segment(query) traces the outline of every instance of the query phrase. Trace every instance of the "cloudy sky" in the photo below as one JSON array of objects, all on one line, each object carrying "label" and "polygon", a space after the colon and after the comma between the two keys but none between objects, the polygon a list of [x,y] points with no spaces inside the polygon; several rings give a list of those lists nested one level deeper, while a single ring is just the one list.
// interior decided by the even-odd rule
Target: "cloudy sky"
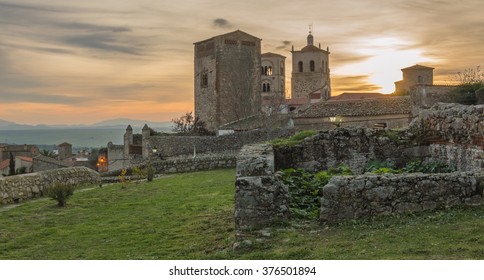
[{"label": "cloudy sky", "polygon": [[92,123],[111,118],[131,118],[155,121],[167,121],[193,109],[193,43],[221,34],[239,29],[262,39],[262,52],[275,52],[286,56],[287,74],[290,81],[291,62],[290,51],[292,44],[297,50],[305,45],[309,24],[313,25],[315,43],[330,48],[333,95],[346,91],[375,91],[390,94],[394,88],[393,83],[402,78],[400,69],[418,63],[435,68],[436,83],[448,83],[453,73],[484,64],[484,0],[337,0],[300,0],[296,1],[266,0],[223,1],[215,0],[154,1],[150,0],[98,0],[94,1],[34,0],[0,0],[0,119],[30,124]]}]

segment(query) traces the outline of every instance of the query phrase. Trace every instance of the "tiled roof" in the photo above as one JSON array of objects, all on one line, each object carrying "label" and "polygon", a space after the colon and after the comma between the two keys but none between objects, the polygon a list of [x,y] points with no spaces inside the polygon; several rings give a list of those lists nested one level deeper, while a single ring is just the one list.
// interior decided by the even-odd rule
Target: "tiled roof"
[{"label": "tiled roof", "polygon": [[10,160],[8,159],[6,160],[5,160],[1,162],[0,163],[0,170],[2,170],[8,167],[10,162]]},{"label": "tiled roof", "polygon": [[386,98],[368,99],[358,100],[336,101],[314,103],[302,112],[297,115],[297,117],[304,117],[308,118],[315,117],[350,116],[370,116],[375,115],[398,114],[410,114],[412,105],[409,97],[390,97]]},{"label": "tiled roof", "polygon": [[377,98],[384,98],[389,96],[379,93],[357,93],[345,92],[340,95],[330,97],[330,101],[343,100],[356,100],[360,99]]},{"label": "tiled roof", "polygon": [[32,162],[33,161],[32,157],[18,156],[15,157],[19,159],[20,159],[20,160],[28,162]]},{"label": "tiled roof", "polygon": [[73,165],[62,161],[57,160],[53,158],[48,157],[40,154],[38,154],[33,158],[36,160],[38,160],[53,164],[60,166],[66,167],[70,167]]}]

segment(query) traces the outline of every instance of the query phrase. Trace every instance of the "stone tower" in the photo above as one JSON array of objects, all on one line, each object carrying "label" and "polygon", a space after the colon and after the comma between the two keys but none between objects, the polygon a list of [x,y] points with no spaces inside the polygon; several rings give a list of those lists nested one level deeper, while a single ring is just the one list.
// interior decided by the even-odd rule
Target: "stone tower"
[{"label": "stone tower", "polygon": [[221,125],[257,114],[260,110],[261,60],[261,39],[238,30],[233,32],[221,35],[202,41],[194,43],[194,60],[195,116],[199,118],[206,123],[208,129],[215,130]]},{"label": "stone tower", "polygon": [[261,85],[262,99],[275,96],[275,97],[284,98],[285,96],[285,57],[281,55],[269,52],[261,55]]},{"label": "stone tower", "polygon": [[64,160],[73,158],[72,157],[72,145],[68,143],[64,142],[64,143],[58,145],[58,152],[59,160]]},{"label": "stone tower", "polygon": [[319,93],[322,100],[328,100],[331,94],[329,59],[329,49],[323,50],[320,45],[317,47],[313,45],[314,37],[313,39],[312,30],[307,37],[307,45],[299,51],[294,51],[294,46],[291,52],[292,54],[292,67],[291,90],[291,98],[306,97],[312,93]]},{"label": "stone tower", "polygon": [[403,79],[400,81],[395,82],[395,94],[401,95],[408,94],[411,88],[416,85],[433,85],[433,72],[434,68],[421,65],[417,64],[410,67],[405,68],[401,69],[402,73]]}]

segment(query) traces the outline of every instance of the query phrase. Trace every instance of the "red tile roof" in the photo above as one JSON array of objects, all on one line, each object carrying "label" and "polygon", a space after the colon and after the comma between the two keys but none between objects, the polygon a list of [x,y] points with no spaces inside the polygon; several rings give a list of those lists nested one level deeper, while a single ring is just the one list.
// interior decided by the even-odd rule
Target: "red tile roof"
[{"label": "red tile roof", "polygon": [[383,98],[388,97],[390,96],[379,93],[375,93],[369,92],[371,93],[362,92],[358,92],[354,93],[350,92],[345,92],[340,95],[334,96],[331,97],[329,101],[333,101],[352,100],[356,100],[372,98]]},{"label": "red tile roof", "polygon": [[30,157],[21,156],[17,156],[15,157],[23,161],[29,162],[33,162],[33,159]]},{"label": "red tile roof", "polygon": [[6,160],[5,160],[1,162],[0,163],[0,170],[2,170],[8,167],[9,165],[10,160],[8,159]]}]

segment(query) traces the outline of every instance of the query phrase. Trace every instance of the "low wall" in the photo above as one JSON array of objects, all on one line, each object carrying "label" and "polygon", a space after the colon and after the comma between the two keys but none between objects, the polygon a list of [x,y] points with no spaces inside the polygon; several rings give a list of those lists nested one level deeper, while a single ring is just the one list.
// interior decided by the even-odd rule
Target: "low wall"
[{"label": "low wall", "polygon": [[276,222],[281,222],[289,219],[288,196],[288,188],[283,184],[279,174],[274,171],[274,158],[272,146],[265,144],[260,144],[256,145],[245,145],[237,158],[237,175],[235,186],[235,225],[237,237],[242,237],[244,231],[248,231],[270,225]]},{"label": "low wall", "polygon": [[251,131],[240,132],[233,134],[218,136],[152,136],[146,141],[143,140],[143,148],[146,154],[151,154],[152,149],[156,147],[159,154],[164,158],[181,155],[188,155],[193,154],[195,148],[197,153],[210,153],[237,152],[246,144],[258,143],[277,138],[288,137],[294,134],[294,130],[290,129],[276,129],[268,131],[263,129]]},{"label": "low wall", "polygon": [[49,187],[56,181],[65,182],[69,184],[100,184],[100,177],[97,172],[85,167],[75,167],[73,168],[64,168],[52,170],[1,178],[0,179],[0,204],[7,204],[20,202],[26,199],[38,197],[42,196]]},{"label": "low wall", "polygon": [[166,160],[153,162],[153,166],[157,174],[175,173],[179,173],[199,171],[218,169],[230,168],[234,168],[236,165],[236,155],[220,155],[222,156],[203,157],[191,159],[193,158]]},{"label": "low wall", "polygon": [[336,223],[346,219],[355,219],[368,218],[374,216],[390,215],[394,213],[416,212],[437,209],[461,204],[478,205],[483,204],[484,173],[465,173],[458,172],[447,174],[421,174],[423,173],[400,175],[373,175],[341,176],[333,177],[323,189],[323,196],[321,202],[320,222],[325,223]]}]

